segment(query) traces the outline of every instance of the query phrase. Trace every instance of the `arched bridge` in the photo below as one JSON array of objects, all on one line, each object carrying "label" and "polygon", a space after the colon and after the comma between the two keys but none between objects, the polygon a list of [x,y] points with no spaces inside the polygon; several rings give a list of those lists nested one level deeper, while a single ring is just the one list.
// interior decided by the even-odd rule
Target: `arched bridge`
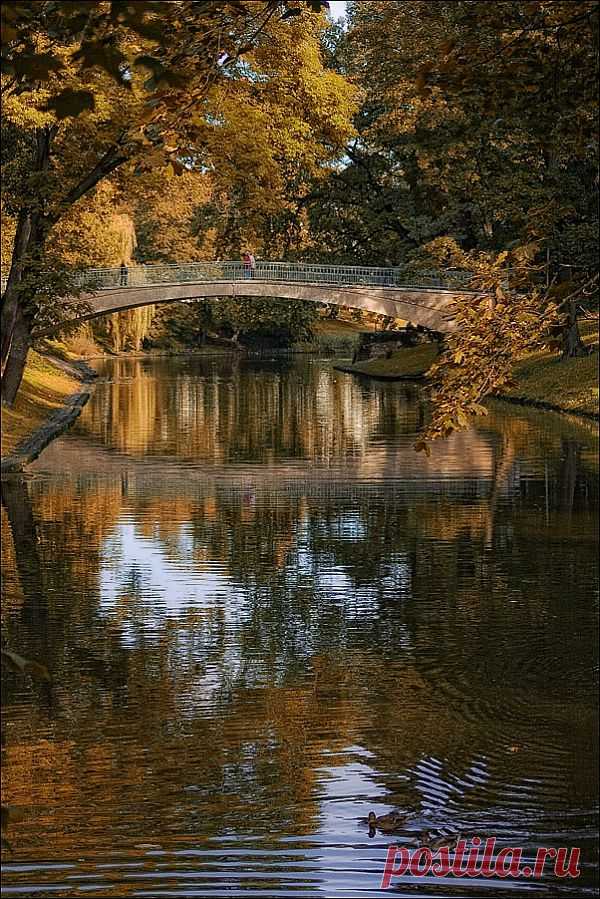
[{"label": "arched bridge", "polygon": [[450,308],[454,300],[472,292],[464,287],[469,275],[463,272],[427,272],[410,276],[405,269],[273,262],[258,261],[254,269],[249,269],[239,262],[223,262],[145,265],[89,270],[78,275],[79,284],[86,289],[82,297],[89,305],[90,311],[77,316],[73,321],[83,321],[103,315],[153,304],[217,297],[266,297],[306,300],[356,308],[401,319],[443,332],[453,331]]}]

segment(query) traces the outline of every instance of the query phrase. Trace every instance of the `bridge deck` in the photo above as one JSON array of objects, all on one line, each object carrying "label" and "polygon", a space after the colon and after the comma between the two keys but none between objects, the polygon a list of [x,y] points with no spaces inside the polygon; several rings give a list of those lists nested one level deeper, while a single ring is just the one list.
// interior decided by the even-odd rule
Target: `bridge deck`
[{"label": "bridge deck", "polygon": [[441,331],[452,331],[451,306],[456,299],[474,293],[467,288],[470,276],[468,272],[448,271],[440,272],[426,271],[416,274],[405,268],[348,266],[258,261],[252,269],[239,261],[121,266],[114,268],[98,268],[76,273],[75,282],[89,305],[89,312],[77,315],[71,321],[76,322],[143,306],[170,302],[233,296],[293,299],[350,307],[398,318]]}]

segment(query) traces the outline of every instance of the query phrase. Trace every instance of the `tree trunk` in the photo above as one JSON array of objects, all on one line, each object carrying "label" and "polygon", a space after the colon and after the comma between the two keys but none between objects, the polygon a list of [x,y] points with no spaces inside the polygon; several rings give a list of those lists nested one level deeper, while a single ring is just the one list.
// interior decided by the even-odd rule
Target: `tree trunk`
[{"label": "tree trunk", "polygon": [[[19,213],[7,288],[2,298],[1,321],[2,331],[1,354],[2,402],[12,405],[20,385],[31,342],[31,328],[35,313],[35,292],[27,294],[19,288],[28,270],[37,272],[44,254],[46,240],[51,229],[71,206],[126,160],[121,151],[120,139],[103,156],[92,170],[56,204],[53,211],[46,208],[42,198],[38,195],[35,177],[32,181],[31,190],[33,195],[28,197]],[[31,175],[38,177],[49,170],[52,142],[58,131],[57,125],[37,129],[35,157],[32,161]]]},{"label": "tree trunk", "polygon": [[1,320],[2,341],[1,346],[1,370],[3,375],[11,348],[13,332],[15,326],[19,304],[18,286],[22,276],[26,253],[29,245],[31,234],[31,215],[29,209],[21,209],[18,217],[10,270],[6,289],[2,297]]},{"label": "tree trunk", "polygon": [[[50,223],[41,210],[38,197],[30,197],[19,212],[7,288],[2,298],[1,322],[2,330],[1,356],[2,400],[10,405],[14,400],[20,384],[31,340],[29,323],[25,309],[25,298],[19,288],[28,267],[41,258]],[[51,142],[57,131],[56,126],[37,129],[35,157],[32,161],[32,177],[47,172],[49,166]]]},{"label": "tree trunk", "polygon": [[21,382],[31,342],[31,319],[28,313],[28,304],[34,302],[35,297],[32,291],[23,289],[23,279],[29,271],[34,271],[42,256],[49,227],[48,221],[39,214],[24,210],[21,217],[23,224],[22,231],[15,243],[8,285],[2,300],[2,363],[1,388],[2,402],[9,406],[13,404]]},{"label": "tree trunk", "polygon": [[568,358],[579,357],[588,355],[588,351],[581,338],[578,325],[576,309],[576,304],[572,301],[567,302],[567,315],[563,330],[562,339],[562,359]]},{"label": "tree trunk", "polygon": [[22,310],[19,305],[16,314],[9,354],[2,377],[2,402],[10,407],[14,403],[23,375],[31,342],[29,328],[25,320]]}]

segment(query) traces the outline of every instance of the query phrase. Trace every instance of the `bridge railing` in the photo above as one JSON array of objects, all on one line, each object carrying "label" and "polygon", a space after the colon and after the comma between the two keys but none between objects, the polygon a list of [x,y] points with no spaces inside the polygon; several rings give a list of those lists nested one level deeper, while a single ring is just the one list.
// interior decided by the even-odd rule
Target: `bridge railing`
[{"label": "bridge railing", "polygon": [[[94,268],[76,273],[75,280],[78,286],[91,291],[129,287],[138,287],[178,283],[194,283],[228,281],[242,281],[252,278],[259,280],[346,286],[412,287],[417,288],[445,289],[467,286],[471,276],[468,272],[451,270],[441,271],[412,271],[405,267],[373,267],[302,263],[273,262],[259,260],[251,270],[238,261],[137,265],[126,267]],[[2,276],[2,292],[6,285],[6,278]]]},{"label": "bridge railing", "polygon": [[175,283],[194,283],[228,281],[242,281],[250,279],[313,284],[318,283],[343,286],[420,287],[443,289],[466,285],[470,277],[469,273],[456,271],[424,271],[417,274],[401,267],[370,267],[257,261],[254,269],[248,269],[243,263],[235,261],[169,264],[133,265],[127,268],[98,268],[80,272],[78,276],[78,285],[92,289],[107,289],[150,286]]}]

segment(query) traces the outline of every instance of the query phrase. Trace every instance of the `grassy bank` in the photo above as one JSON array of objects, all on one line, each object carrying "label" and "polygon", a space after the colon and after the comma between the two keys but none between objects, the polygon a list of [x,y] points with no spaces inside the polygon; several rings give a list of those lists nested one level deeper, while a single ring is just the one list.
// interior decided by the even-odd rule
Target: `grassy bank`
[{"label": "grassy bank", "polygon": [[506,399],[542,406],[581,415],[597,416],[599,408],[598,371],[598,321],[584,321],[580,328],[584,342],[596,351],[585,357],[562,360],[558,355],[547,352],[535,353],[521,360],[515,368],[516,387],[506,393]]},{"label": "grassy bank", "polygon": [[323,317],[317,320],[312,327],[312,336],[310,340],[296,341],[289,348],[289,352],[312,353],[345,357],[352,356],[358,347],[363,332],[375,330],[374,326],[368,323],[359,323],[342,319],[330,319]]},{"label": "grassy bank", "polygon": [[433,344],[423,344],[416,347],[399,350],[395,352],[389,357],[363,361],[344,368],[344,370],[377,378],[394,380],[399,379],[422,378],[437,357],[437,347]]},{"label": "grassy bank", "polygon": [[81,381],[77,376],[61,368],[50,359],[31,350],[21,386],[13,408],[3,408],[1,419],[1,456],[5,456],[47,422],[51,415],[63,406],[66,399],[81,390]]},{"label": "grassy bank", "polygon": [[[580,328],[585,344],[594,350],[589,356],[564,360],[556,353],[542,352],[529,355],[521,360],[515,367],[516,386],[505,394],[505,399],[580,415],[598,416],[599,404],[598,375],[598,320],[582,321]],[[345,371],[387,380],[424,377],[437,354],[434,346],[425,344],[418,347],[398,351],[388,358],[376,359],[345,367]]]}]

